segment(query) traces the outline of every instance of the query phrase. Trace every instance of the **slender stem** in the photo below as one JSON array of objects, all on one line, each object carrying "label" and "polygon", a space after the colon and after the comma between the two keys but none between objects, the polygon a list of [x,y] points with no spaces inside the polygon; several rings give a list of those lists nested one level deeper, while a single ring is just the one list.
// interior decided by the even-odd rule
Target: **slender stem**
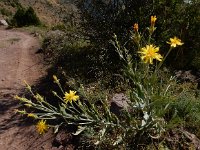
[{"label": "slender stem", "polygon": [[56,94],[58,93],[54,94],[57,98],[59,98],[63,103],[67,103],[58,95]]},{"label": "slender stem", "polygon": [[43,103],[47,105],[50,109],[52,109],[56,111],[57,109],[57,108],[53,106],[49,103],[45,101],[42,101]]},{"label": "slender stem", "polygon": [[58,83],[58,85],[63,94],[65,94],[65,93],[60,83]]},{"label": "slender stem", "polygon": [[171,51],[172,51],[173,48],[171,46],[169,50],[163,59],[158,65],[156,69],[156,72],[159,68],[160,70],[160,68],[163,64],[166,59]]}]

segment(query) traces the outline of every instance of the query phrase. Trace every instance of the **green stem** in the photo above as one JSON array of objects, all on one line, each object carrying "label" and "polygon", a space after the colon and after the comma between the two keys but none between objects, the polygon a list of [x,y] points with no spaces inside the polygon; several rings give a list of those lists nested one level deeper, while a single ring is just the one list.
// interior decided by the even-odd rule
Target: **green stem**
[{"label": "green stem", "polygon": [[163,64],[166,59],[171,51],[172,51],[173,48],[171,46],[169,50],[167,53],[161,62],[160,62],[155,71],[159,70],[160,68]]},{"label": "green stem", "polygon": [[58,83],[58,85],[63,94],[65,94],[65,93],[60,83]]},{"label": "green stem", "polygon": [[147,78],[148,74],[149,76],[149,64],[148,63],[144,63],[144,69],[145,67],[144,72],[145,70],[144,75],[144,79]]},{"label": "green stem", "polygon": [[55,111],[57,111],[57,108],[53,106],[47,102],[45,101],[41,101],[45,104],[51,109]]}]

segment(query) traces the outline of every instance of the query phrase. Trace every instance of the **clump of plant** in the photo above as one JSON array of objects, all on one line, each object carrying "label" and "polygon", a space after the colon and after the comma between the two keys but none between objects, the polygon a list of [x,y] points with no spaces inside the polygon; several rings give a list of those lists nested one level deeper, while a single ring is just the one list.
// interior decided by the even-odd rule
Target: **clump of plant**
[{"label": "clump of plant", "polygon": [[[15,96],[15,98],[19,100],[26,106],[31,108],[35,111],[31,113],[24,110],[17,110],[17,112],[40,121],[36,125],[38,133],[42,134],[46,132],[49,127],[54,127],[56,133],[60,126],[74,125],[77,126],[77,131],[73,134],[76,135],[83,134],[90,142],[94,147],[119,148],[125,149],[130,148],[139,149],[149,144],[155,140],[163,140],[163,136],[166,132],[168,123],[174,118],[167,116],[171,108],[170,105],[174,98],[171,89],[173,78],[162,78],[161,72],[161,68],[169,53],[175,48],[184,44],[176,37],[172,38],[167,42],[169,45],[169,49],[165,56],[163,56],[159,53],[160,47],[156,46],[154,39],[152,37],[156,29],[155,24],[157,19],[156,16],[151,16],[151,24],[147,29],[148,37],[144,36],[140,31],[137,23],[134,24],[133,29],[130,34],[133,44],[133,48],[138,52],[133,54],[131,51],[126,48],[126,44],[120,44],[115,34],[114,38],[111,42],[114,46],[122,61],[124,66],[124,76],[128,82],[130,88],[126,91],[128,100],[127,99],[128,106],[120,110],[120,114],[116,114],[111,111],[108,97],[106,96],[99,98],[97,103],[92,100],[88,97],[87,90],[81,84],[80,88],[69,90],[63,89],[59,79],[55,76],[53,76],[54,83],[60,88],[61,94],[55,91],[52,91],[55,97],[58,99],[57,106],[55,106],[46,101],[44,97],[37,93],[32,92],[31,87],[27,84],[26,84],[34,99],[31,100],[24,97]],[[59,122],[50,125],[50,120],[56,120]],[[158,148],[164,145],[154,145]]]},{"label": "clump of plant", "polygon": [[13,26],[20,27],[33,25],[37,26],[42,24],[41,23],[33,8],[31,7],[27,8],[29,9],[22,8],[24,7],[19,7],[13,17],[11,21],[11,23]]}]

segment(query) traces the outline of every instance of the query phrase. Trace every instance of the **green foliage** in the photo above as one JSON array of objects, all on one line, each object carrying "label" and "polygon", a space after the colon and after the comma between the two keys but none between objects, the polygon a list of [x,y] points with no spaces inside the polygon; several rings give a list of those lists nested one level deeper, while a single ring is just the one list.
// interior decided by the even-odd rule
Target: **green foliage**
[{"label": "green foliage", "polygon": [[0,13],[3,15],[7,16],[11,16],[12,14],[12,12],[7,9],[4,8],[0,8]]},{"label": "green foliage", "polygon": [[21,7],[19,8],[18,8],[16,12],[11,21],[11,23],[15,26],[19,27],[26,26],[34,25],[37,26],[41,24],[40,20],[39,19],[34,11],[35,10],[31,7],[30,7],[26,10],[25,8]]},{"label": "green foliage", "polygon": [[121,66],[120,65],[121,63],[119,59],[118,55],[108,41],[112,38],[114,32],[118,37],[124,41],[128,41],[127,35],[127,31],[131,28],[134,22],[143,22],[149,17],[150,13],[150,9],[143,9],[146,7],[150,8],[150,5],[147,4],[148,0],[140,1],[133,1],[129,0],[123,2],[118,0],[116,1],[111,1],[106,4],[103,0],[91,1],[86,0],[82,0],[78,2],[82,14],[81,18],[82,20],[81,24],[85,30],[84,35],[89,38],[89,39],[93,45],[93,51],[96,51],[101,54],[100,56],[104,62],[104,66],[105,70],[103,72],[107,71],[111,71],[115,72],[116,70],[120,70]]},{"label": "green foliage", "polygon": [[[184,46],[177,51],[172,53],[168,60],[168,64],[176,68],[182,68],[191,67],[193,59],[195,58],[198,51],[200,45],[199,44],[198,36],[197,36],[200,32],[199,28],[198,27],[200,23],[199,19],[200,13],[199,9],[200,3],[199,1],[194,1],[189,4],[178,1],[174,1],[170,2],[166,1],[155,1],[155,4],[157,8],[157,10],[155,10],[155,14],[159,14],[158,17],[160,16],[160,20],[158,20],[158,24],[157,39],[159,39],[159,43],[164,43],[164,42],[169,36],[173,36],[175,34],[179,36],[184,42]],[[171,59],[172,58],[176,58],[174,62],[174,64]]]},{"label": "green foliage", "polygon": [[[156,34],[154,36],[158,45],[165,48],[165,41],[170,37],[175,35],[182,39],[185,44],[183,47],[171,53],[166,62],[174,68],[182,68],[191,67],[191,61],[195,58],[199,48],[199,38],[198,36],[200,31],[199,29],[200,23],[199,19],[200,13],[199,7],[200,3],[199,1],[191,1],[191,3],[186,3],[182,0],[142,0],[144,1],[130,0],[122,1],[118,0],[107,2],[101,0],[95,1],[83,0],[79,2],[79,6],[82,12],[82,24],[85,29],[85,33],[95,45],[94,45],[98,51],[102,50],[105,55],[109,57],[108,62],[113,60],[114,64],[119,61],[115,54],[113,49],[110,48],[108,42],[114,32],[118,36],[120,40],[127,41],[127,34],[129,30],[131,30],[133,24],[139,22],[140,22],[140,29],[145,30],[149,22],[145,21],[149,16],[154,15],[158,16],[158,21]],[[176,61],[172,62],[171,58],[176,58]],[[162,53],[167,53],[164,49]]]},{"label": "green foliage", "polygon": [[26,11],[23,17],[26,21],[25,24],[26,25],[30,26],[31,25],[35,25],[36,26],[41,24],[41,23],[34,10],[32,7],[29,7]]},{"label": "green foliage", "polygon": [[17,26],[20,27],[24,26],[25,24],[24,16],[25,14],[25,10],[22,6],[22,8],[18,8],[18,9],[14,15],[12,20],[11,21],[12,24]]},{"label": "green foliage", "polygon": [[200,53],[197,53],[193,60],[192,59],[191,65],[193,68],[199,70],[200,68]]}]

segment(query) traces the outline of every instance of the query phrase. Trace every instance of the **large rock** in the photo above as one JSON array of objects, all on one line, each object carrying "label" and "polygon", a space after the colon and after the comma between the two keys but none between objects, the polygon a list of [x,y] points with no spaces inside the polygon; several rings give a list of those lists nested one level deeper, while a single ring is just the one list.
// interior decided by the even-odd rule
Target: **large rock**
[{"label": "large rock", "polygon": [[127,96],[123,93],[118,93],[114,94],[111,100],[111,106],[110,108],[111,112],[118,116],[119,114],[120,116],[121,110],[126,109],[124,110],[129,110],[130,108],[129,104],[130,102],[130,101]]},{"label": "large rock", "polygon": [[195,73],[191,70],[183,71],[185,70],[178,70],[180,71],[176,71],[175,74],[176,77],[179,81],[186,82],[184,81],[189,82],[198,82],[199,79],[198,78],[197,73]]},{"label": "large rock", "polygon": [[7,26],[8,26],[8,23],[4,20],[0,20],[0,25]]}]

